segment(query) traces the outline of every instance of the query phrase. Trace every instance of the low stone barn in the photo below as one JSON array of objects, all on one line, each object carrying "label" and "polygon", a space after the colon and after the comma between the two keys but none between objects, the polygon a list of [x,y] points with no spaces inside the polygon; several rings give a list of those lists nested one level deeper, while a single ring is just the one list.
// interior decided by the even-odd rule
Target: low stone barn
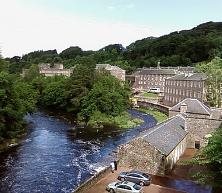
[{"label": "low stone barn", "polygon": [[169,117],[172,117],[176,115],[181,114],[185,117],[186,121],[186,129],[189,134],[188,133],[187,147],[190,148],[196,148],[198,149],[206,145],[208,141],[207,136],[209,136],[209,134],[213,132],[221,125],[222,121],[222,109],[216,108],[211,108],[207,106],[198,100],[196,99],[187,98],[182,101],[176,105],[169,109]]},{"label": "low stone barn", "polygon": [[185,120],[183,116],[177,115],[160,124],[155,127],[150,129],[142,134],[138,137],[128,143],[123,145],[119,147],[117,156],[120,161],[120,166],[125,166],[129,167],[133,169],[137,169],[153,174],[164,174],[168,171],[171,170],[174,164],[184,152],[186,148],[187,132],[185,129]]}]

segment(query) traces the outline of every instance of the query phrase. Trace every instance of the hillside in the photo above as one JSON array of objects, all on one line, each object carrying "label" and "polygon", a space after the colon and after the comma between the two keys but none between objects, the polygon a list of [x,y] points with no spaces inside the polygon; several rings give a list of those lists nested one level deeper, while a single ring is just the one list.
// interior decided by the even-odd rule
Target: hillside
[{"label": "hillside", "polygon": [[97,51],[91,51],[93,50],[85,51],[77,46],[72,46],[59,53],[55,50],[42,51],[42,50],[29,53],[21,57],[17,56],[5,59],[10,62],[9,69],[9,73],[20,73],[23,68],[29,68],[32,64],[36,64],[44,62],[53,63],[62,62],[65,67],[71,67],[77,64],[85,64],[108,63],[115,64],[129,71],[130,71],[138,67],[143,67],[156,66],[159,60],[162,66],[183,66],[192,65],[195,63],[209,60],[217,56],[222,57],[222,22],[206,22],[190,30],[184,30],[177,32],[178,31],[159,37],[149,37],[136,41],[125,48],[120,44],[114,44],[106,46]]},{"label": "hillside", "polygon": [[150,37],[137,41],[131,44],[127,48],[127,52],[125,56],[130,63],[134,63],[137,67],[148,66],[155,66],[160,59],[162,66],[192,65],[191,64],[211,59],[215,56],[222,57],[222,22],[207,22],[200,25],[190,30],[185,30],[177,32],[173,32],[167,35],[162,36],[158,38]]}]

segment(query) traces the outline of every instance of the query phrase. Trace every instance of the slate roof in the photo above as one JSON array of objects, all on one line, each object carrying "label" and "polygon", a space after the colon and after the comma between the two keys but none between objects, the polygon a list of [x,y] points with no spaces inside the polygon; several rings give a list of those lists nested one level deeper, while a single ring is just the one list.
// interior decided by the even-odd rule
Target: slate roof
[{"label": "slate roof", "polygon": [[96,64],[96,69],[98,69],[105,68],[103,69],[111,68],[111,65],[109,64]]},{"label": "slate roof", "polygon": [[161,152],[165,155],[168,156],[177,146],[185,137],[187,134],[187,133],[184,128],[185,128],[185,120],[183,116],[182,115],[178,115],[176,116],[171,118],[164,122],[149,130],[149,133],[146,133],[142,138]]},{"label": "slate roof", "polygon": [[149,74],[156,75],[174,75],[176,74],[174,69],[141,69],[139,73],[139,75],[151,75]]},{"label": "slate roof", "polygon": [[207,78],[207,76],[205,74],[201,73],[196,73],[192,74],[182,74],[176,75],[167,79],[168,80],[186,80],[184,81],[194,80],[199,81],[208,79]]},{"label": "slate roof", "polygon": [[180,112],[180,108],[182,104],[186,104],[187,105],[187,109],[186,113],[200,114],[205,115],[210,115],[211,113],[211,109],[205,105],[197,99],[194,99],[188,98],[186,99],[185,99],[174,106],[169,110],[171,111],[175,111]]},{"label": "slate roof", "polygon": [[117,66],[113,66],[109,64],[96,64],[96,69],[100,69],[111,70],[119,70],[126,71]]}]

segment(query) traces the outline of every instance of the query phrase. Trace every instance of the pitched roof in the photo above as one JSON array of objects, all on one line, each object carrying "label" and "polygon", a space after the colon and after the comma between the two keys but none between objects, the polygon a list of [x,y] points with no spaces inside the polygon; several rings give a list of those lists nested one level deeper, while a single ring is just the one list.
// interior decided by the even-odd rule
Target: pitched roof
[{"label": "pitched roof", "polygon": [[187,109],[186,113],[200,114],[205,115],[210,115],[211,113],[211,109],[202,103],[197,99],[185,98],[187,99],[185,99],[177,104],[171,108],[170,107],[170,111],[175,111],[180,112],[180,109],[181,105],[187,104],[185,105],[187,105]]},{"label": "pitched roof", "polygon": [[164,122],[149,130],[150,131],[141,137],[151,145],[158,149],[161,152],[167,156],[168,155],[173,151],[180,142],[184,139],[187,134],[187,132],[185,130],[185,120],[183,116],[182,115],[178,115],[176,116],[171,118]]},{"label": "pitched roof", "polygon": [[108,69],[106,68],[111,68],[111,65],[109,64],[96,64],[96,69],[100,69],[103,68]]},{"label": "pitched roof", "polygon": [[187,81],[190,80],[197,80],[195,81],[206,80],[207,78],[208,77],[204,74],[202,73],[186,74],[187,73],[183,74],[176,75],[167,79],[168,80],[183,80]]},{"label": "pitched roof", "polygon": [[174,75],[176,74],[174,69],[141,69],[139,73],[139,75],[146,75],[150,74],[161,75]]},{"label": "pitched roof", "polygon": [[126,71],[117,66],[113,66],[109,64],[96,64],[96,69],[104,69],[109,71],[112,70],[119,70]]}]

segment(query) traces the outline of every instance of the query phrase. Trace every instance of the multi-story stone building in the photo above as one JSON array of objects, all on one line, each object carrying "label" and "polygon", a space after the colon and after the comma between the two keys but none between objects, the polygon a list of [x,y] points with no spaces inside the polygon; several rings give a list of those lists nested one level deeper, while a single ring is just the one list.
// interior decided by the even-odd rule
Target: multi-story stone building
[{"label": "multi-story stone building", "polygon": [[125,70],[124,70],[117,66],[113,66],[109,64],[97,64],[96,66],[96,70],[104,70],[109,71],[111,75],[115,76],[117,78],[122,81],[125,81]]},{"label": "multi-story stone building", "polygon": [[206,87],[205,82],[207,78],[205,74],[199,73],[195,73],[193,74],[179,74],[172,77],[168,78],[165,80],[164,97],[163,101],[164,105],[171,106],[175,105],[181,101],[186,98],[192,98],[197,99],[202,102],[206,102]]},{"label": "multi-story stone building", "polygon": [[175,69],[170,69],[152,68],[145,68],[138,70],[134,75],[135,77],[135,81],[133,85],[133,89],[137,91],[150,91],[150,89],[156,89],[160,92],[164,92],[164,88],[165,82],[166,79],[175,75],[176,75],[176,73]]},{"label": "multi-story stone building", "polygon": [[52,65],[48,63],[42,63],[44,64],[39,64],[39,73],[44,75],[45,76],[49,76],[62,75],[70,77],[70,74],[71,76],[73,70],[71,69],[64,69],[63,64],[56,64]]}]

